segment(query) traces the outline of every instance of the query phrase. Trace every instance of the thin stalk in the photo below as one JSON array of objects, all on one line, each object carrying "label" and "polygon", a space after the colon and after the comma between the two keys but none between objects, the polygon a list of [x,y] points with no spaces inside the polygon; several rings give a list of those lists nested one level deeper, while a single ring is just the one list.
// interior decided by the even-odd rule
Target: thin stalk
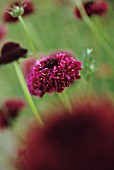
[{"label": "thin stalk", "polygon": [[45,45],[44,47],[44,42],[42,40],[41,34],[39,34],[39,31],[35,29],[34,25],[30,22],[28,21],[27,20],[26,24],[30,31],[31,30],[32,30],[31,35],[32,38],[35,45],[36,45],[36,49],[38,46],[40,49],[44,49]]},{"label": "thin stalk", "polygon": [[20,15],[18,18],[22,25],[26,34],[27,40],[28,38],[29,45],[34,55],[37,56],[36,50],[35,49],[31,38],[29,32],[23,19]]},{"label": "thin stalk", "polygon": [[26,85],[26,83],[21,70],[19,64],[16,62],[14,62],[14,67],[19,80],[20,84],[22,88],[26,98],[31,109],[39,124],[43,125],[43,123],[41,119],[35,106],[31,96]]},{"label": "thin stalk", "polygon": [[64,106],[64,107],[67,111],[72,112],[72,106],[68,96],[65,90],[60,94],[58,93],[56,94],[57,96],[60,100]]},{"label": "thin stalk", "polygon": [[63,94],[65,101],[67,109],[71,112],[72,111],[72,107],[71,102],[65,90],[64,90]]}]

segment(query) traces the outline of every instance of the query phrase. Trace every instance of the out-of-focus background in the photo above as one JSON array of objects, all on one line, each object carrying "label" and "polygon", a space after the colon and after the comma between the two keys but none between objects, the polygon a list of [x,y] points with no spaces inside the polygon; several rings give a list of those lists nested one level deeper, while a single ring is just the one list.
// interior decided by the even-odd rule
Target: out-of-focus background
[{"label": "out-of-focus background", "polygon": [[[70,98],[73,99],[77,96],[81,98],[85,94],[92,92],[103,95],[104,94],[113,97],[114,93],[114,58],[113,54],[114,48],[114,4],[113,0],[108,1],[109,3],[109,9],[106,15],[102,17],[96,16],[89,18],[92,22],[97,28],[99,35],[103,36],[105,40],[105,44],[102,44],[102,41],[99,41],[100,37],[98,39],[96,36],[91,30],[86,23],[82,20],[77,19],[74,14],[74,10],[75,6],[72,0],[34,0],[33,2],[35,6],[35,12],[31,15],[24,17],[24,20],[26,23],[32,38],[36,49],[39,54],[48,54],[54,51],[72,51],[76,58],[82,61],[82,58],[88,48],[93,49],[93,56],[98,70],[96,74],[92,77],[88,87],[87,83],[83,75],[81,81],[77,81],[69,87],[66,90]],[[0,103],[6,98],[17,96],[20,97],[25,98],[17,77],[15,72],[13,64],[6,65],[0,66]],[[15,23],[5,23],[7,30],[7,35],[4,41],[0,43],[0,49],[5,41],[11,41],[18,42],[22,46],[29,50],[29,46],[23,29],[20,23],[19,22]],[[55,94],[46,94],[43,98],[39,99],[37,97],[33,97],[36,105],[41,114],[45,114],[45,111],[50,113],[50,109],[58,110],[58,104],[57,99]],[[0,22],[3,22],[3,18],[2,18],[4,11],[7,7],[13,1],[3,0],[5,1],[0,0]],[[31,112],[28,106],[22,113],[27,117]],[[5,167],[1,169],[2,163],[0,169],[1,170],[10,170]],[[4,151],[0,150],[0,155]],[[106,50],[108,46],[110,50]],[[2,164],[5,165],[5,163]]]},{"label": "out-of-focus background", "polygon": [[[69,50],[73,52],[77,58],[77,59],[82,60],[82,57],[87,48],[93,48],[93,53],[99,72],[92,80],[91,84],[93,89],[99,93],[104,92],[108,90],[112,93],[114,92],[113,65],[114,60],[112,55],[110,55],[107,51],[105,46],[103,49],[103,45],[99,43],[98,39],[97,39],[95,34],[91,31],[83,20],[77,19],[74,15],[74,11],[75,5],[68,0],[37,0],[33,1],[36,9],[35,13],[29,16],[23,17],[27,25],[28,23],[28,28],[34,42],[34,44],[38,53],[48,54],[53,51],[64,50]],[[1,101],[5,96],[22,96],[22,92],[12,64],[5,66],[0,66],[0,97]],[[92,21],[96,26],[101,34],[106,37],[106,42],[112,51],[113,55],[114,41],[114,24],[113,20],[114,16],[114,1],[109,1],[109,10],[106,16],[101,17],[97,16],[91,18]],[[30,49],[24,32],[22,27],[20,23],[19,23],[6,24],[8,30],[8,34],[6,40],[14,41],[20,43],[24,48]],[[6,7],[12,2],[6,1],[0,1],[0,19],[2,23],[2,16]],[[73,90],[73,94],[78,92],[77,88],[73,89],[74,85],[68,89],[69,93]],[[84,86],[83,80],[75,82],[75,86],[81,86],[81,81]],[[47,98],[50,100],[50,95],[46,95],[42,98]],[[81,89],[81,90],[83,94],[83,89]]]}]

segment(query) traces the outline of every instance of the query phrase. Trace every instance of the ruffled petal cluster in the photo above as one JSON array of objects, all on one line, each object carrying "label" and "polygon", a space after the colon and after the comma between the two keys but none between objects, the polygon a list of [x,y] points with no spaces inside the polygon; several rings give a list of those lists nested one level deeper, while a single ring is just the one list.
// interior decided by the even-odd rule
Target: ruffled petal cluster
[{"label": "ruffled petal cluster", "polygon": [[23,147],[19,150],[18,157],[16,163],[17,169],[25,170],[29,169],[30,170],[114,170],[114,108],[109,101],[104,101],[100,103],[94,103],[90,102],[81,104],[77,103],[73,109],[72,113],[69,114],[65,112],[60,114],[62,116],[56,116],[48,120],[45,125],[41,127],[37,126],[31,129],[27,135],[26,142]]},{"label": "ruffled petal cluster", "polygon": [[82,66],[81,62],[73,58],[69,53],[63,52],[57,52],[59,53],[55,53],[50,56],[45,58],[40,61],[37,61],[31,71],[27,78],[27,82],[28,88],[31,94],[34,95],[41,97],[46,93],[58,92],[60,93],[67,87],[77,79],[79,79],[81,78],[80,74],[81,66]]},{"label": "ruffled petal cluster", "polygon": [[[106,14],[108,10],[109,6],[107,1],[94,1],[96,2],[92,1],[88,1],[90,2],[85,2],[84,1],[83,6],[88,16],[90,17],[94,15],[102,16]],[[79,9],[77,8],[75,8],[75,16],[80,19],[82,19],[82,17]]]}]

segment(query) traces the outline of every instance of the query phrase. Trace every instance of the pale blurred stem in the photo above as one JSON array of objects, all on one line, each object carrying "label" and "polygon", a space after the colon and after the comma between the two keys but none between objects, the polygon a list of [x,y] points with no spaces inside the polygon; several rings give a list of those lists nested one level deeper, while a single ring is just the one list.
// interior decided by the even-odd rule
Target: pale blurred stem
[{"label": "pale blurred stem", "polygon": [[72,107],[71,102],[66,92],[66,90],[63,91],[63,95],[65,102],[66,106],[70,113],[72,111]]},{"label": "pale blurred stem", "polygon": [[43,125],[43,123],[41,119],[35,106],[31,96],[26,85],[25,79],[24,78],[20,67],[18,63],[16,62],[14,62],[14,67],[18,78],[21,86],[23,90],[24,94],[31,109],[39,124]]},{"label": "pale blurred stem", "polygon": [[40,35],[38,30],[36,30],[36,29],[32,23],[28,21],[27,20],[26,24],[30,31],[31,30],[32,30],[31,34],[33,41],[36,45],[42,49],[44,49],[45,45],[44,47],[44,42],[42,40],[41,35]]},{"label": "pale blurred stem", "polygon": [[72,106],[69,98],[65,90],[63,92],[59,94],[60,93],[56,93],[57,96],[60,100],[64,106],[64,107],[68,112],[72,112]]},{"label": "pale blurred stem", "polygon": [[37,55],[37,54],[33,44],[32,40],[30,36],[30,34],[23,19],[20,15],[18,18],[22,25],[24,29],[26,36],[28,40],[29,45],[31,49],[31,50],[36,57]]},{"label": "pale blurred stem", "polygon": [[82,17],[84,21],[90,29],[94,34],[100,44],[104,49],[105,50],[106,50],[108,54],[112,57],[113,57],[113,53],[109,45],[104,39],[103,36],[102,38],[100,33],[99,35],[99,30],[98,29],[89,18],[87,15],[85,10],[81,1],[79,2],[76,0],[75,1],[76,5],[80,11]]}]

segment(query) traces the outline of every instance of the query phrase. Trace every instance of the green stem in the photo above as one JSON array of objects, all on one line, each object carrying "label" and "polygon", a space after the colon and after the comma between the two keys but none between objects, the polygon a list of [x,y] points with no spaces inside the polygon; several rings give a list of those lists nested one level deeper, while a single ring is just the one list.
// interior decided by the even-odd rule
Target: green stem
[{"label": "green stem", "polygon": [[28,102],[31,109],[34,114],[34,115],[39,123],[42,125],[43,125],[43,123],[41,119],[35,106],[30,94],[28,91],[28,89],[26,85],[26,83],[21,70],[19,64],[16,62],[14,62],[14,67],[17,75],[22,88]]},{"label": "green stem", "polygon": [[36,50],[35,49],[31,38],[29,32],[23,19],[20,15],[18,18],[22,25],[25,31],[29,44],[30,47],[33,53],[33,54],[37,56]]},{"label": "green stem", "polygon": [[30,31],[31,30],[32,30],[31,35],[34,43],[36,47],[37,48],[44,49],[45,45],[44,47],[44,42],[42,40],[41,34],[39,34],[39,31],[35,29],[34,25],[30,22],[28,21],[27,20],[26,24]]},{"label": "green stem", "polygon": [[87,25],[91,30],[94,34],[95,36],[96,34],[96,37],[99,43],[104,49],[106,52],[107,50],[107,53],[111,56],[113,56],[112,51],[109,45],[110,44],[106,44],[108,43],[104,40],[104,38],[100,36],[102,35],[100,35],[98,30],[90,20],[88,17],[84,17],[84,20]]},{"label": "green stem", "polygon": [[72,106],[68,96],[65,90],[60,94],[58,93],[56,94],[57,96],[60,100],[64,106],[64,108],[70,112],[72,112]]}]

